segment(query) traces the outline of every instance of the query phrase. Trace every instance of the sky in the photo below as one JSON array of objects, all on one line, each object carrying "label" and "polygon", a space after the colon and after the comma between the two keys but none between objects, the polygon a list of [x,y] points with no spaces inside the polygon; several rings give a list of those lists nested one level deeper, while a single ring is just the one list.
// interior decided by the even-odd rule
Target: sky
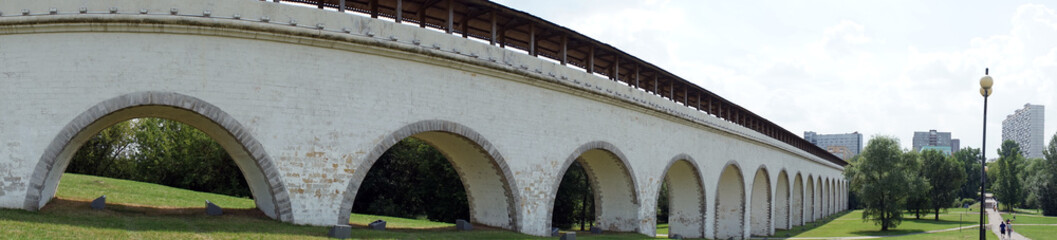
[{"label": "sky", "polygon": [[897,137],[905,149],[911,149],[913,132],[935,130],[952,133],[952,137],[961,139],[961,147],[980,148],[982,138],[983,98],[979,92],[979,81],[987,67],[994,79],[993,94],[988,99],[986,155],[994,159],[1001,142],[1001,122],[1026,103],[1045,105],[1045,140],[1047,145],[1055,133],[1057,120],[1057,4],[1026,1],[825,1],[740,1],[589,0],[567,1],[545,0],[496,0],[501,4],[524,11],[611,45],[663,68],[742,106],[800,136],[807,130],[826,134],[858,132],[864,135],[864,143],[876,135]]}]

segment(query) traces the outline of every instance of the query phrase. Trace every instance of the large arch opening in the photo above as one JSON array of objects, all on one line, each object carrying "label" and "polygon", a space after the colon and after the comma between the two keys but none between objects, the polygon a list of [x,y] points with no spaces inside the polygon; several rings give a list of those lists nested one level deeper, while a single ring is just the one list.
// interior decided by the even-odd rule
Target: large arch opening
[{"label": "large arch opening", "polygon": [[812,222],[817,219],[818,214],[815,212],[817,211],[816,204],[816,194],[815,183],[814,178],[809,174],[806,180],[806,191],[805,204],[806,208],[805,213],[805,222]]},{"label": "large arch opening", "polygon": [[744,229],[745,225],[745,184],[739,167],[734,163],[729,163],[723,170],[718,181],[715,208],[715,239],[726,239],[731,238],[740,239],[744,238],[745,233]]},{"label": "large arch opening", "polygon": [[[358,198],[369,199],[374,196],[360,196],[360,190],[365,179],[385,153],[402,141],[420,141],[440,153],[457,175],[465,195],[470,223],[512,230],[517,230],[520,217],[516,210],[518,199],[514,197],[517,191],[509,179],[510,173],[503,158],[485,138],[469,128],[456,123],[439,120],[428,120],[410,124],[392,133],[370,152],[365,160],[358,166],[348,187],[341,207],[338,224],[350,224],[350,216]],[[455,192],[450,198],[459,198]]]},{"label": "large arch opening", "polygon": [[[664,187],[658,194],[658,211],[667,211],[667,215],[658,214],[658,223],[664,222],[668,224],[670,234],[678,234],[687,238],[704,238],[705,224],[705,216],[706,210],[704,189],[698,168],[692,159],[685,155],[681,155],[670,160],[662,183]],[[659,197],[666,191],[666,198]]]},{"label": "large arch opening", "polygon": [[792,226],[799,226],[804,225],[804,215],[805,211],[804,198],[804,189],[802,177],[798,172],[794,179],[792,192],[791,203]]},{"label": "large arch opening", "polygon": [[38,210],[46,204],[54,197],[63,174],[76,152],[91,138],[104,129],[121,122],[136,118],[158,118],[174,120],[200,130],[214,140],[225,150],[241,171],[253,197],[256,207],[269,217],[288,222],[293,221],[288,194],[271,159],[264,151],[262,146],[232,117],[217,107],[199,99],[176,93],[150,92],[137,92],[103,101],[79,115],[68,124],[63,129],[48,147],[34,171],[29,190],[23,207],[28,210]]},{"label": "large arch opening", "polygon": [[[594,218],[600,230],[620,232],[633,232],[638,230],[639,222],[638,210],[640,205],[636,188],[637,184],[623,154],[614,145],[604,142],[591,142],[580,147],[574,151],[566,161],[561,172],[563,175],[575,163],[580,165],[590,182],[590,188],[593,196]],[[551,202],[551,207],[547,224],[553,226],[555,198]],[[562,178],[557,180],[552,188],[552,196],[556,196]]]},{"label": "large arch opening", "polygon": [[825,216],[823,204],[824,189],[822,179],[820,176],[817,176],[815,180],[815,189],[814,194],[815,192],[814,203],[815,215],[814,219],[816,220],[820,219]]},{"label": "large arch opening", "polygon": [[772,221],[771,217],[772,203],[771,188],[769,180],[769,173],[765,167],[762,166],[756,171],[753,183],[751,202],[751,211],[750,218],[751,234],[755,236],[768,236],[772,234],[770,226]]},{"label": "large arch opening", "polygon": [[786,171],[783,170],[779,173],[776,185],[775,198],[775,223],[774,225],[776,229],[791,229],[790,212],[790,195],[788,177]]}]

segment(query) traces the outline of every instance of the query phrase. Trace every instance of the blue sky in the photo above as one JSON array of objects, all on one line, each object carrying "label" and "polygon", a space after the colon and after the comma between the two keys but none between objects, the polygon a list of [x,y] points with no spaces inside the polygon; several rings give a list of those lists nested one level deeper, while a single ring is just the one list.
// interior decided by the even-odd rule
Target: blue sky
[{"label": "blue sky", "polygon": [[799,135],[804,131],[827,133],[861,132],[866,136],[885,135],[898,137],[905,148],[910,148],[913,132],[933,129],[950,132],[963,146],[980,147],[982,99],[977,82],[988,66],[995,81],[995,94],[989,99],[987,153],[992,158],[1001,141],[1001,121],[1028,102],[1047,106],[1045,135],[1047,143],[1054,134],[1057,104],[1057,4],[1022,1],[680,1],[646,0],[522,1],[500,0],[501,4],[530,13],[610,44],[670,71],[741,105]]}]

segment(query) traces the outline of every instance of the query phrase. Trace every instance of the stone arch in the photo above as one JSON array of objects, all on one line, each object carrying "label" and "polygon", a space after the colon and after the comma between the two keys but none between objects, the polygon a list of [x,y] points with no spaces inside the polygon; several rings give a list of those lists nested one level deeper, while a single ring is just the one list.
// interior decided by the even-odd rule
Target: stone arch
[{"label": "stone arch", "polygon": [[547,227],[552,225],[553,208],[559,186],[565,173],[574,161],[578,161],[586,171],[592,187],[595,200],[595,218],[598,225],[601,229],[608,231],[630,232],[638,230],[640,219],[638,212],[640,204],[637,188],[638,184],[633,171],[624,154],[612,144],[602,141],[593,141],[579,147],[573,151],[563,164],[558,176],[552,184],[549,207],[547,215]]},{"label": "stone arch", "polygon": [[792,226],[800,226],[804,224],[805,213],[805,209],[804,198],[805,197],[804,190],[805,189],[802,175],[798,172],[795,176],[792,187],[791,200],[791,220]]},{"label": "stone arch", "polygon": [[746,197],[744,180],[741,168],[736,161],[730,161],[724,167],[720,175],[716,190],[715,214],[714,239],[724,239],[733,238],[740,239],[745,238],[745,204]]},{"label": "stone arch", "polygon": [[805,210],[804,215],[805,223],[814,221],[817,217],[816,199],[816,191],[814,177],[809,173],[806,179],[805,196]]},{"label": "stone arch", "polygon": [[[665,169],[663,181],[669,184],[668,194],[669,208],[669,234],[678,234],[688,238],[704,238],[706,206],[704,183],[695,160],[686,154],[680,154],[670,159]],[[657,196],[661,193],[658,188]]]},{"label": "stone arch", "polygon": [[827,205],[828,215],[832,215],[835,211],[835,192],[834,181],[831,177],[826,180],[827,182]]},{"label": "stone arch", "polygon": [[814,218],[817,219],[824,217],[823,198],[824,195],[822,177],[820,176],[816,176],[815,183],[815,195],[814,204],[815,214]]},{"label": "stone arch", "polygon": [[771,192],[770,174],[765,164],[761,165],[754,175],[752,190],[750,213],[750,231],[751,235],[760,236],[766,236],[771,235],[772,212],[771,214],[773,199]]},{"label": "stone arch", "polygon": [[164,118],[181,122],[201,130],[220,144],[234,160],[238,166],[242,170],[258,208],[268,216],[286,222],[294,222],[289,195],[272,159],[265,151],[263,146],[234,118],[218,107],[200,99],[179,93],[146,91],[130,93],[103,101],[88,109],[76,117],[63,128],[49,145],[34,170],[24,204],[24,209],[34,211],[44,206],[54,195],[62,175],[76,151],[89,139],[103,129],[119,122],[141,117],[153,117]]},{"label": "stone arch", "polygon": [[424,120],[409,124],[395,131],[382,140],[357,167],[347,188],[340,209],[338,224],[347,224],[359,188],[369,170],[386,151],[403,139],[411,137],[421,140],[432,146],[444,155],[457,171],[466,193],[470,211],[470,222],[517,231],[522,218],[517,210],[519,203],[516,181],[510,181],[513,175],[502,155],[485,137],[472,129],[458,123],[442,120]]},{"label": "stone arch", "polygon": [[831,192],[829,188],[830,184],[828,177],[824,177],[822,180],[822,192],[821,190],[822,196],[821,201],[822,213],[823,213],[822,217],[827,217],[831,213],[830,204],[830,198],[831,200],[830,194]]},{"label": "stone arch", "polygon": [[779,173],[777,179],[774,201],[775,202],[774,207],[775,208],[774,215],[774,227],[777,229],[791,229],[790,212],[790,191],[787,171],[783,168]]}]

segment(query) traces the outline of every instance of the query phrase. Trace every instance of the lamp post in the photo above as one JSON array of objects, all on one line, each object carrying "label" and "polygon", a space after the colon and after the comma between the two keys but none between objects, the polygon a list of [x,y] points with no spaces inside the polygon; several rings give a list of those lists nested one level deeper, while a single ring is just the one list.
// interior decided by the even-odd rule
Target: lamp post
[{"label": "lamp post", "polygon": [[989,70],[985,67],[985,75],[980,80],[980,87],[981,85],[980,94],[984,97],[983,118],[983,138],[981,150],[981,158],[980,197],[980,230],[979,240],[986,240],[986,230],[984,226],[985,209],[985,192],[984,192],[986,181],[985,164],[986,166],[986,126],[987,104],[987,99],[993,92],[992,88],[993,80],[989,75]]}]

